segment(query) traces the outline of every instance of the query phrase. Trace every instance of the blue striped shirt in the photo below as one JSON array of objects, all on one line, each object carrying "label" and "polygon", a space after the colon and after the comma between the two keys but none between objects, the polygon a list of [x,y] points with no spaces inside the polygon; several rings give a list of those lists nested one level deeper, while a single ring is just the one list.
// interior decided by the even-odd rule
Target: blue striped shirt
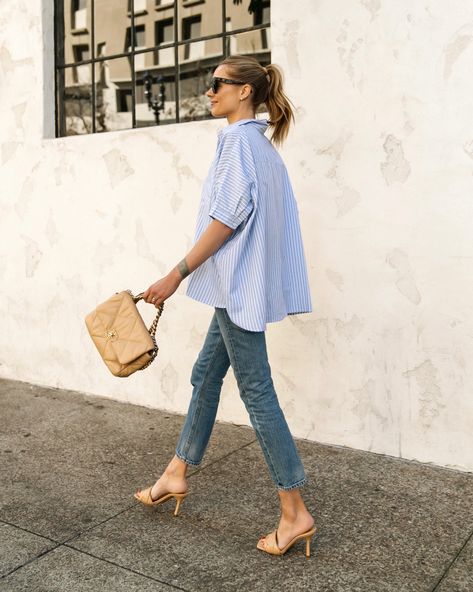
[{"label": "blue striped shirt", "polygon": [[312,311],[311,299],[297,206],[286,168],[279,154],[264,133],[268,126],[267,120],[243,119],[228,125],[218,133],[217,151],[203,187],[195,238],[196,242],[214,218],[235,230],[218,250],[189,276],[187,295],[200,302],[219,308],[226,308],[231,320],[241,328],[252,331],[264,331],[267,323],[281,320],[288,315]]}]

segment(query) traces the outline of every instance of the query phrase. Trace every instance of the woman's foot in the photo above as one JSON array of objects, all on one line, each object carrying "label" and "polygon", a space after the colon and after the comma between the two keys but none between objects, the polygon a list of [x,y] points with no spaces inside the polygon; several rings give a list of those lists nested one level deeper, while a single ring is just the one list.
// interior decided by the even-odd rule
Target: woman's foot
[{"label": "woman's foot", "polygon": [[166,473],[166,470],[157,481],[156,481],[151,490],[151,497],[153,501],[155,501],[167,493],[183,493],[187,492],[188,486],[186,478]]},{"label": "woman's foot", "polygon": [[[277,546],[282,550],[294,537],[311,529],[315,523],[314,519],[308,511],[304,511],[291,518],[288,518],[281,516],[277,531]],[[264,547],[265,537],[262,537],[258,543]]]},{"label": "woman's foot", "polygon": [[183,493],[187,492],[188,486],[186,476],[187,464],[176,456],[174,456],[159,479],[155,483],[152,487],[151,492],[152,501],[155,501],[167,493]]},{"label": "woman's foot", "polygon": [[[279,549],[283,549],[294,537],[310,530],[313,526],[315,521],[307,509],[300,493],[300,488],[295,488],[291,490],[278,490],[281,507],[281,516],[277,531],[277,545]],[[258,547],[264,547],[266,537],[262,537],[258,543]]]}]

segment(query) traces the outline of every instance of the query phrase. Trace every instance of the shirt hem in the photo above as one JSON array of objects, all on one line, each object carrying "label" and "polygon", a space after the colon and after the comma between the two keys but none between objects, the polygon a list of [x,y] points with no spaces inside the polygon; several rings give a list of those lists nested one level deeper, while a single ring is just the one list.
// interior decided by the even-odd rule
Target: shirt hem
[{"label": "shirt hem", "polygon": [[293,312],[287,312],[281,316],[282,315],[277,315],[266,320],[256,327],[243,326],[238,319],[233,318],[233,311],[225,304],[217,304],[213,301],[210,301],[192,294],[186,293],[187,296],[200,303],[205,304],[214,308],[222,308],[226,309],[229,316],[233,323],[245,330],[257,332],[262,332],[266,330],[266,326],[267,324],[279,322],[283,320],[288,316],[303,314],[307,314],[313,312],[312,309],[308,310],[300,310]]}]

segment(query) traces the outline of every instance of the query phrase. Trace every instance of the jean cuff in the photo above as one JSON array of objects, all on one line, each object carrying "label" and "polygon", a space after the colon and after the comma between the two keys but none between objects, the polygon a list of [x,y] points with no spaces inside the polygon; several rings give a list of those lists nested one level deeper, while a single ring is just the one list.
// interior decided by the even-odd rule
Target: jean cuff
[{"label": "jean cuff", "polygon": [[181,455],[176,449],[175,453],[178,458],[184,462],[189,465],[195,466],[199,466],[201,463],[201,461],[198,462],[190,460],[183,455]]},{"label": "jean cuff", "polygon": [[303,479],[290,486],[285,487],[279,486],[276,488],[279,490],[288,491],[294,489],[299,488],[303,486],[307,483],[307,479],[305,476]]}]

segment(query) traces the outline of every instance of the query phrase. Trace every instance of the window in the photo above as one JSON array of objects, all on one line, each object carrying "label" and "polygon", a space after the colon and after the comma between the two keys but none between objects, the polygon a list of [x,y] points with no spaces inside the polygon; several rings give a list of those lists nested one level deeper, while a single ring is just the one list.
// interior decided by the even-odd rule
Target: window
[{"label": "window", "polygon": [[132,41],[132,30],[129,26],[126,31],[125,45],[124,49],[127,53],[132,51],[132,45],[133,45],[135,49],[140,49],[145,47],[145,28],[144,24],[139,26],[135,27],[133,40],[133,44]]},{"label": "window", "polygon": [[174,37],[174,29],[173,18],[156,22],[156,45],[172,42]]},{"label": "window", "polygon": [[83,45],[77,45],[73,46],[73,50],[74,54],[75,62],[80,62],[85,61],[89,59],[89,46],[85,44]]},{"label": "window", "polygon": [[[198,39],[201,35],[201,14],[183,19],[182,24],[182,38],[187,41]],[[205,56],[205,42],[196,42],[194,43],[190,43],[185,45],[184,59],[196,59]]]},{"label": "window", "polygon": [[[127,52],[135,51],[146,48],[145,39],[145,25],[140,25],[135,27],[134,33],[133,44],[132,41],[132,28],[127,28],[125,40],[125,44],[124,51]],[[142,68],[145,64],[145,56],[142,52],[135,55],[135,66]]]},{"label": "window", "polygon": [[128,11],[129,13],[133,9],[135,13],[141,13],[146,12],[146,4],[147,0],[128,0]]},{"label": "window", "polygon": [[174,56],[174,47],[168,45],[174,41],[174,22],[172,18],[160,20],[155,23],[155,42],[157,47],[165,44],[169,46],[160,50],[155,52],[155,63],[160,65],[169,64],[167,65],[173,64]]},{"label": "window", "polygon": [[132,93],[131,89],[121,89],[123,90],[117,89],[117,105],[118,111],[123,112],[131,112],[131,107]]},{"label": "window", "polygon": [[206,93],[212,73],[225,56],[236,53],[253,55],[264,65],[270,63],[270,0],[55,0],[56,136],[103,132],[212,118]]},{"label": "window", "polygon": [[71,5],[72,11],[72,29],[78,30],[79,29],[85,29],[87,25],[87,10],[86,6],[87,4],[87,0],[73,0]]},{"label": "window", "polygon": [[193,17],[184,18],[182,22],[183,38],[184,40],[188,40],[195,39],[201,36],[201,15],[191,16]]},{"label": "window", "polygon": [[[262,0],[258,5],[255,11],[254,16],[254,21],[255,25],[268,24],[270,23],[270,4],[269,0]],[[266,29],[261,29],[261,43],[263,48],[269,48],[269,31]]]},{"label": "window", "polygon": [[[82,84],[86,83],[90,83],[90,67],[87,63],[82,65],[77,65],[74,70],[74,78],[77,83]],[[81,62],[89,60],[89,46],[85,44],[81,45],[77,44],[78,45],[73,46],[74,62]]]}]

